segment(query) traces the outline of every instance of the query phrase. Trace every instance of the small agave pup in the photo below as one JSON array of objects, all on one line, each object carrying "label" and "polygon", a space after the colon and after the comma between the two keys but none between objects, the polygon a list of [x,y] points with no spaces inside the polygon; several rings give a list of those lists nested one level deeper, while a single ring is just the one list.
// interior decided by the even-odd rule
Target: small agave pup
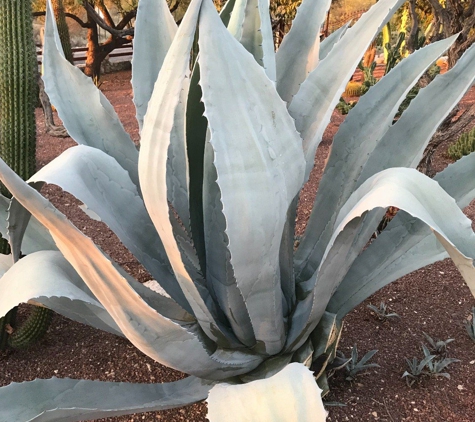
[{"label": "small agave pup", "polygon": [[[208,398],[210,421],[226,421],[232,408],[233,420],[316,421],[326,418],[311,368],[321,388],[327,390],[325,367],[334,359],[343,317],[375,291],[417,268],[450,256],[475,294],[475,235],[461,210],[475,195],[475,154],[464,157],[431,180],[414,170],[432,134],[475,79],[475,47],[468,50],[454,68],[421,91],[395,125],[391,125],[400,103],[425,70],[452,44],[453,38],[429,45],[405,59],[367,93],[349,115],[335,137],[305,234],[294,252],[294,223],[299,192],[313,166],[315,152],[335,107],[363,53],[403,0],[381,0],[349,30],[346,26],[319,45],[319,30],[331,1],[304,0],[288,35],[274,54],[267,0],[229,0],[219,17],[211,0],[193,0],[179,28],[175,24],[164,0],[140,0],[137,17],[132,83],[141,136],[140,154],[126,134],[110,104],[90,80],[63,58],[49,4],[45,36],[45,86],[69,133],[81,145],[70,149],[34,175],[27,186],[1,161],[0,178],[14,196],[9,213],[8,233],[14,254],[30,254],[10,267],[1,280],[0,315],[18,303],[33,300],[78,321],[127,337],[141,351],[161,363],[191,375],[175,383],[146,385],[65,379],[37,380],[0,388],[0,421],[73,421],[181,406]],[[112,261],[34,189],[45,183],[54,183],[74,195],[105,222],[168,293],[169,297],[159,295],[136,281]],[[377,239],[364,249],[388,206],[397,206],[401,210]],[[190,51],[198,28],[199,56],[190,70]],[[267,394],[259,403],[252,399],[263,391]]]}]

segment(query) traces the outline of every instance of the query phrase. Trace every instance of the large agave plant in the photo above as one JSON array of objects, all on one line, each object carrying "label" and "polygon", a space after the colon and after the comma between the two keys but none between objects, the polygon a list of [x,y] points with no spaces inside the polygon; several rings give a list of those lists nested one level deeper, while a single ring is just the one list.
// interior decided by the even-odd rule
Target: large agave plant
[{"label": "large agave plant", "polygon": [[[15,263],[1,279],[0,314],[22,301],[34,300],[76,320],[126,337],[141,351],[161,363],[191,375],[176,383],[143,385],[64,379],[39,380],[0,388],[1,421],[52,420],[73,421],[185,405],[209,397],[210,419],[253,420],[315,421],[323,411],[314,379],[304,366],[312,368],[320,385],[326,390],[325,367],[334,358],[342,319],[350,310],[382,286],[422,266],[450,256],[475,294],[475,237],[469,221],[460,210],[475,194],[475,155],[466,156],[431,180],[414,170],[433,132],[475,79],[475,48],[470,48],[453,69],[423,89],[395,125],[391,123],[400,103],[428,66],[452,44],[454,37],[425,47],[401,62],[360,100],[336,134],[307,228],[298,248],[294,250],[294,224],[299,192],[313,167],[316,150],[332,112],[362,54],[403,0],[381,0],[350,29],[344,27],[319,45],[319,30],[331,1],[303,0],[291,30],[275,54],[266,0],[229,0],[219,17],[210,0],[193,0],[178,30],[163,0],[140,0],[137,18],[132,81],[141,137],[140,153],[134,146],[107,100],[86,77],[63,58],[49,4],[45,35],[45,85],[70,135],[81,145],[70,149],[33,176],[28,187],[1,161],[0,178],[15,197],[10,207],[8,232],[15,258],[21,250],[29,255]],[[35,190],[44,182],[53,183],[72,193],[107,224],[167,292],[168,296],[155,293],[126,274]],[[389,205],[402,209],[383,233],[366,248],[369,239]],[[199,52],[196,60],[190,53],[197,33]],[[254,399],[266,391],[267,403]],[[27,227],[29,212],[34,216]]]}]

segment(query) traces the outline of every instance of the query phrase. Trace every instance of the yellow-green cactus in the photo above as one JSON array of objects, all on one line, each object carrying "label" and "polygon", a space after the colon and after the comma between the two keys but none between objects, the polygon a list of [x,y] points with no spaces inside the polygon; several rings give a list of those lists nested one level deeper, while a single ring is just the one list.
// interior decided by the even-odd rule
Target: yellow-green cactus
[{"label": "yellow-green cactus", "polygon": [[452,145],[448,149],[448,153],[449,157],[455,160],[459,159],[463,156],[467,155],[475,151],[475,128],[461,135],[459,139]]}]

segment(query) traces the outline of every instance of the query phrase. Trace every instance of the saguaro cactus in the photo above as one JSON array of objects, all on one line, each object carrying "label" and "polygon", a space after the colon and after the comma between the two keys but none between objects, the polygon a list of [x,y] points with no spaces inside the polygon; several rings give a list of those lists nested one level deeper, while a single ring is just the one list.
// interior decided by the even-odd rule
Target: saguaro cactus
[{"label": "saguaro cactus", "polygon": [[[36,79],[36,54],[33,38],[31,4],[30,0],[0,0],[0,71],[0,156],[25,180],[35,172],[36,132],[35,116],[34,111],[37,100],[38,90]],[[9,312],[4,318],[0,319],[0,349],[8,345],[21,347],[43,335],[49,325],[50,311],[45,308],[35,308],[27,322],[20,328],[15,328],[16,313],[15,309]],[[3,194],[8,194],[2,185],[1,189]]]},{"label": "saguaro cactus", "polygon": [[66,58],[69,62],[73,64],[73,56],[70,38],[69,29],[67,25],[64,7],[63,0],[53,0],[52,3],[56,21],[58,32],[61,42],[62,47]]}]

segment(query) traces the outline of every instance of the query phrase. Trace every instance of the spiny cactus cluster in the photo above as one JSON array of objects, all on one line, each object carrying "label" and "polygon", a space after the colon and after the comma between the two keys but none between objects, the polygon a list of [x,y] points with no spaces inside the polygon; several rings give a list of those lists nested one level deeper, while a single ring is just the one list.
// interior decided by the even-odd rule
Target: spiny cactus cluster
[{"label": "spiny cactus cluster", "polygon": [[448,149],[448,153],[449,157],[455,160],[459,159],[463,156],[467,155],[475,151],[475,128],[461,135],[459,139],[452,145]]}]

